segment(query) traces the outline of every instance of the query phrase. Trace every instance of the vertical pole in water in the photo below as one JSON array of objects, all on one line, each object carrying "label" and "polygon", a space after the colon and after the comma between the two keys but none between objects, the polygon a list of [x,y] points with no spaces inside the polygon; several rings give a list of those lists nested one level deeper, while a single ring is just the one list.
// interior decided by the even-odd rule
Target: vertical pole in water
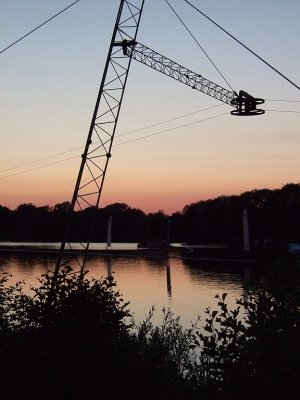
[{"label": "vertical pole in water", "polygon": [[245,208],[243,212],[243,233],[244,245],[244,249],[245,251],[249,251],[250,250],[249,241],[249,235],[248,220],[247,209]]},{"label": "vertical pole in water", "polygon": [[107,235],[107,241],[106,250],[109,247],[111,247],[111,237],[112,221],[112,216],[110,216],[108,220]]}]

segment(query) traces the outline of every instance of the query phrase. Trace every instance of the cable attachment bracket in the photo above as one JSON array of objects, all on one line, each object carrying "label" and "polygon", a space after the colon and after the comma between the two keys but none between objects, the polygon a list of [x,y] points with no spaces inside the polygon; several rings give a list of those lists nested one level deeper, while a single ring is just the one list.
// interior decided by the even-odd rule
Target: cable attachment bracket
[{"label": "cable attachment bracket", "polygon": [[129,40],[125,39],[121,41],[118,41],[114,42],[114,46],[121,47],[122,47],[123,53],[123,55],[125,55],[129,56],[128,47],[133,47],[138,43],[134,40]]},{"label": "cable attachment bracket", "polygon": [[255,108],[258,105],[262,104],[266,101],[260,98],[255,98],[246,92],[241,90],[238,96],[232,100],[231,99],[231,104],[237,109],[232,111],[231,112],[232,115],[243,116],[261,115],[265,113],[265,110]]}]

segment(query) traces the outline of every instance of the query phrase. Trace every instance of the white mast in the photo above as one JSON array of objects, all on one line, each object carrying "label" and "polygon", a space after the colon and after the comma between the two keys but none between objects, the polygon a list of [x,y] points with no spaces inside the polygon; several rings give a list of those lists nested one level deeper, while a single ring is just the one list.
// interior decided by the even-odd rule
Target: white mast
[{"label": "white mast", "polygon": [[250,250],[249,241],[249,235],[248,220],[247,209],[245,208],[243,212],[243,233],[244,245],[244,249],[245,251],[249,251]]},{"label": "white mast", "polygon": [[107,243],[106,248],[111,247],[111,237],[112,221],[112,216],[110,216],[108,220],[107,235]]}]

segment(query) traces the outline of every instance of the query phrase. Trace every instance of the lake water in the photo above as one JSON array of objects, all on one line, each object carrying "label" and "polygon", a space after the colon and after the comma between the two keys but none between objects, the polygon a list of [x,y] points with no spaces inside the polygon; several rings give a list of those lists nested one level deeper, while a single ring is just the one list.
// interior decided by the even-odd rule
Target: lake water
[{"label": "lake water", "polygon": [[[137,321],[143,320],[151,307],[155,304],[156,312],[154,318],[154,323],[160,323],[163,307],[169,307],[175,314],[180,316],[180,321],[184,326],[189,327],[191,322],[200,316],[203,321],[204,310],[208,307],[215,307],[217,302],[215,298],[216,294],[228,293],[228,301],[230,306],[234,306],[234,299],[241,297],[244,293],[249,281],[249,276],[252,272],[247,265],[236,264],[232,262],[209,262],[193,258],[186,258],[178,254],[171,254],[168,260],[162,257],[124,256],[114,256],[108,257],[96,255],[88,258],[87,267],[90,277],[100,278],[113,274],[117,283],[118,288],[122,294],[125,301],[130,301],[130,309]],[[0,267],[13,275],[10,282],[25,281],[27,287],[38,285],[37,277],[55,266],[56,258],[55,254],[18,254],[0,253]],[[114,248],[119,245],[113,244]],[[40,245],[45,247],[45,243]],[[135,248],[133,243],[131,248]]]}]

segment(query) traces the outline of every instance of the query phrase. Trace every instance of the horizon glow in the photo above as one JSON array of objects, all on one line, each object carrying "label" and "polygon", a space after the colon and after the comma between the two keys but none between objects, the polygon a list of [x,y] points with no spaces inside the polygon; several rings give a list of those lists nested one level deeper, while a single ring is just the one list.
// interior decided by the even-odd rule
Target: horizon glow
[{"label": "horizon glow", "polygon": [[[246,90],[257,98],[297,100],[298,104],[266,101],[262,108],[268,110],[265,115],[254,117],[234,117],[229,115],[230,107],[224,106],[118,138],[116,137],[100,206],[120,202],[147,212],[162,210],[169,214],[182,209],[187,204],[224,195],[234,195],[260,188],[275,189],[289,183],[298,183],[300,167],[299,114],[300,97],[298,91],[185,5],[173,3],[177,9],[234,88]],[[3,54],[1,61],[2,96],[0,102],[2,113],[1,127],[0,204],[13,209],[23,203],[52,206],[71,199],[80,163],[80,150],[52,159],[58,161],[75,156],[72,160],[18,174],[13,174],[52,162],[47,160],[27,167],[7,170],[21,164],[49,157],[84,145],[94,106],[118,6],[118,1],[106,3],[91,0],[79,3],[72,9]],[[291,0],[281,3],[253,1],[241,4],[235,0],[210,2],[206,0],[201,6],[204,12],[214,19],[295,82],[300,82],[299,68],[300,54],[298,42],[299,33],[300,3]],[[116,134],[121,134],[219,104],[218,102],[142,65],[132,62]],[[188,36],[162,1],[154,0],[155,4],[146,1],[138,38],[139,41],[224,87],[222,79]],[[1,49],[69,3],[61,0],[45,1],[29,0],[24,4],[11,2],[2,7],[0,18]],[[222,114],[227,111],[227,115],[119,146],[118,143]]]}]

